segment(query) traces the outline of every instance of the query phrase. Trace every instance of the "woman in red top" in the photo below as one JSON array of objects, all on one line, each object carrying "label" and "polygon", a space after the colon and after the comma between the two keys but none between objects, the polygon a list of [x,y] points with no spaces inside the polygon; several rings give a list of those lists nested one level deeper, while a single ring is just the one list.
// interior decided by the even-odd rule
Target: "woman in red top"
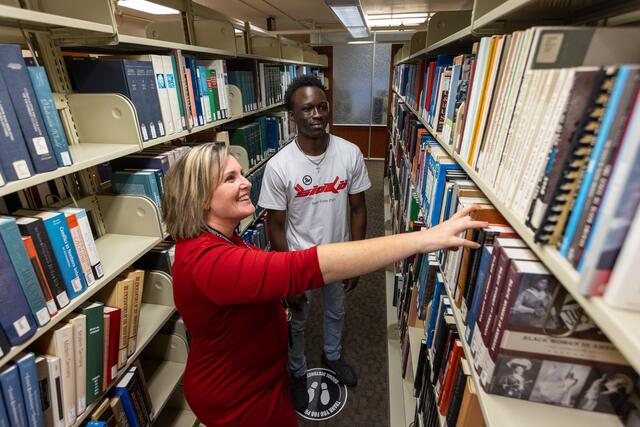
[{"label": "woman in red top", "polygon": [[255,209],[249,198],[251,183],[242,176],[240,165],[223,144],[205,144],[192,149],[171,168],[166,177],[163,201],[163,215],[169,232],[176,241],[173,281],[175,303],[192,337],[184,379],[185,398],[199,420],[209,427],[220,426],[248,427],[265,426],[282,427],[297,426],[297,421],[290,397],[287,372],[287,321],[281,299],[340,280],[365,274],[417,253],[459,246],[477,247],[476,243],[458,237],[465,229],[486,226],[484,222],[472,221],[468,215],[471,209],[462,210],[450,220],[426,231],[337,244],[323,245],[306,250],[291,252],[265,252],[244,244],[235,231],[240,221],[253,213]]}]

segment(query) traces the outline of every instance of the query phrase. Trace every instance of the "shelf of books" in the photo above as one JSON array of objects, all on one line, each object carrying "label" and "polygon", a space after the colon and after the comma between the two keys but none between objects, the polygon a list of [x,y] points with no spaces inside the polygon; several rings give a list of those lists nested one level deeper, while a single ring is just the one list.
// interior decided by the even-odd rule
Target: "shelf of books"
[{"label": "shelf of books", "polygon": [[[175,307],[155,304],[142,303],[140,307],[138,334],[136,348],[135,352],[127,357],[126,363],[119,369],[113,379],[107,386],[104,392],[77,417],[74,426],[81,426],[85,421],[94,411],[103,399],[128,371],[145,349],[157,335],[160,330],[176,311]],[[171,375],[168,380],[176,377],[175,367],[180,364],[174,364],[171,362],[165,362],[170,367],[167,372]],[[164,393],[164,390],[156,390],[147,378],[147,386],[150,395],[156,396],[158,392]],[[166,401],[154,400],[153,403],[166,403]],[[183,363],[181,373],[185,370]]]},{"label": "shelf of books", "polygon": [[161,240],[159,237],[153,237],[112,234],[106,234],[95,241],[102,265],[104,276],[98,280],[80,296],[70,301],[65,307],[60,309],[45,325],[38,328],[34,335],[19,345],[14,346],[0,358],[0,367],[12,359],[61,321],[71,314],[79,307],[133,263]]},{"label": "shelf of books", "polygon": [[618,309],[608,305],[599,297],[586,297],[580,290],[580,275],[576,270],[560,253],[556,248],[549,245],[542,245],[535,242],[533,231],[504,204],[494,191],[476,171],[469,166],[467,162],[446,143],[421,116],[412,106],[406,105],[416,115],[433,137],[445,150],[463,169],[487,198],[500,212],[521,238],[571,294],[589,316],[603,331],[633,366],[636,370],[640,371],[640,330],[628,325],[640,323],[640,313]]},{"label": "shelf of books", "polygon": [[[399,232],[434,227],[466,206],[479,205],[472,218],[489,222],[490,227],[461,236],[481,243],[480,249],[442,252],[405,261],[397,267],[397,297],[402,331],[423,319],[426,338],[418,357],[429,356],[417,367],[431,372],[420,376],[434,387],[423,387],[423,398],[434,399],[449,424],[456,411],[448,410],[448,400],[455,403],[463,380],[458,373],[468,371],[487,425],[527,425],[527,420],[541,421],[542,413],[553,426],[580,418],[585,425],[617,425],[633,409],[634,389],[640,364],[640,333],[631,325],[638,324],[640,306],[631,261],[637,254],[640,195],[632,190],[639,177],[640,90],[638,85],[640,50],[621,42],[640,35],[639,28],[536,27],[511,34],[483,37],[466,54],[422,59],[414,64],[401,64],[395,68],[390,177],[394,231]],[[581,39],[591,56],[569,57],[566,53]],[[555,54],[546,58],[543,44],[555,37]],[[590,44],[609,47],[605,56]],[[556,405],[542,410],[539,403]],[[629,65],[609,66],[610,61]]]},{"label": "shelf of books", "polygon": [[31,30],[46,31],[58,29],[68,29],[79,30],[95,34],[113,35],[115,31],[112,25],[64,16],[16,7],[5,5],[0,5],[0,25],[13,26]]}]

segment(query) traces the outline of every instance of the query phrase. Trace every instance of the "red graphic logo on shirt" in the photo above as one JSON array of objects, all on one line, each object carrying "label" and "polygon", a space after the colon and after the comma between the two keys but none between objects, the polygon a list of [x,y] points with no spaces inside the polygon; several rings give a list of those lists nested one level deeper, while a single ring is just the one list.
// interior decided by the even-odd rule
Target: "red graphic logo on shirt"
[{"label": "red graphic logo on shirt", "polygon": [[294,188],[296,191],[296,198],[305,197],[323,193],[331,193],[338,194],[342,190],[346,188],[348,184],[348,180],[341,180],[337,175],[333,182],[329,182],[322,185],[314,185],[311,189],[307,189],[303,188],[300,184],[296,184]]}]

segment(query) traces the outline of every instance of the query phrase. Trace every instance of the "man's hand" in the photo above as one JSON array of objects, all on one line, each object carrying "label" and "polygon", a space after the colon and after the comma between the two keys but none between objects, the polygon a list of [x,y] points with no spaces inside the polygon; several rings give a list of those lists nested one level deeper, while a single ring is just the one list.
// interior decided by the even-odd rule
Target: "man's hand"
[{"label": "man's hand", "polygon": [[307,299],[306,294],[303,293],[299,295],[291,296],[287,297],[286,300],[290,308],[299,311],[301,311],[306,303],[307,303]]},{"label": "man's hand", "polygon": [[360,277],[357,277],[345,280],[343,285],[344,287],[345,293],[349,293],[355,289],[356,288],[359,281]]}]

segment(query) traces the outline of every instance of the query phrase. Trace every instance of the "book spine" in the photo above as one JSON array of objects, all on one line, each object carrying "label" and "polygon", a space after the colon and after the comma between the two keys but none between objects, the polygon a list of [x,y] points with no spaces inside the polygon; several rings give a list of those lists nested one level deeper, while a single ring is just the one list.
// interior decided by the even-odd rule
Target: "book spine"
[{"label": "book spine", "polygon": [[153,130],[156,126],[158,130],[157,137],[161,137],[167,134],[163,121],[163,114],[158,93],[158,90],[156,86],[156,79],[153,67],[151,61],[140,61],[140,67],[144,70],[145,86],[147,91],[145,95],[145,99],[149,108],[150,118],[152,121],[151,127]]},{"label": "book spine", "polygon": [[63,214],[60,214],[43,219],[52,247],[55,256],[65,282],[68,295],[73,299],[79,296],[86,288],[82,274],[78,266],[79,261],[73,247],[72,240],[66,220]]},{"label": "book spine", "polygon": [[3,370],[0,374],[0,385],[4,398],[11,427],[28,427],[28,421],[26,417],[26,411],[25,404],[21,390],[20,380],[17,365],[11,365]]},{"label": "book spine", "polygon": [[36,276],[36,278],[45,301],[46,307],[51,317],[57,313],[57,307],[41,264],[34,246],[32,238],[29,236],[23,236],[22,239],[28,258]]},{"label": "book spine", "polygon": [[127,419],[131,427],[141,427],[134,407],[131,398],[128,391],[126,387],[115,386],[114,390],[114,394],[119,398]]},{"label": "book spine", "polygon": [[[103,278],[104,274],[102,265],[91,229],[87,215],[85,210],[81,208],[69,209],[69,211],[75,214],[86,248],[92,272],[95,278],[95,279]],[[66,209],[62,210],[66,212]]]},{"label": "book spine", "polygon": [[75,214],[67,212],[65,214],[67,223],[76,253],[77,253],[80,267],[87,286],[92,286],[95,282],[86,247]]},{"label": "book spine", "polygon": [[40,401],[42,412],[43,423],[42,426],[47,427],[53,427],[53,416],[52,399],[50,394],[49,371],[47,362],[44,356],[35,356],[35,366],[36,370]]},{"label": "book spine", "polygon": [[51,401],[53,427],[64,427],[65,424],[64,419],[64,413],[62,392],[61,373],[60,358],[53,356],[45,355],[46,363],[47,361],[48,372],[49,394]]},{"label": "book spine", "polygon": [[202,101],[203,108],[206,122],[211,123],[213,119],[210,100],[209,97],[209,92],[208,88],[206,75],[207,73],[205,67],[203,66],[196,65],[198,72],[198,80],[200,84],[200,89]]},{"label": "book spine", "polygon": [[152,68],[157,96],[159,101],[162,121],[167,135],[175,133],[176,131],[174,124],[171,107],[169,96],[169,90],[167,86],[166,77],[162,58],[157,55],[150,55]]},{"label": "book spine", "polygon": [[18,280],[33,314],[40,326],[45,325],[51,318],[37,279],[25,250],[15,218],[6,217],[0,217],[0,236],[3,241],[14,269],[18,277]]},{"label": "book spine", "polygon": [[59,309],[68,305],[69,301],[66,291],[63,277],[59,268],[50,242],[42,220],[39,219],[34,221],[23,223],[19,220],[18,224],[20,231],[23,236],[30,236],[32,239],[46,278],[49,284]]},{"label": "book spine", "polygon": [[84,308],[82,312],[86,317],[86,403],[89,405],[96,401],[100,396],[102,391],[103,367],[103,358],[105,358],[104,343],[104,316],[103,311],[104,305],[101,303],[94,303],[89,306]]},{"label": "book spine", "polygon": [[87,377],[86,378],[87,355],[86,348],[87,344],[86,337],[86,316],[82,314],[77,314],[67,320],[72,327],[72,342],[74,366],[74,376],[75,398],[76,413],[78,416],[84,412],[87,404],[86,401]]},{"label": "book spine", "polygon": [[118,308],[110,312],[109,341],[108,365],[109,383],[115,379],[117,375],[119,364],[119,348],[120,334],[122,329],[121,325],[122,319],[122,310]]},{"label": "book spine", "polygon": [[137,270],[129,274],[133,281],[131,296],[132,308],[132,315],[129,324],[128,354],[133,354],[135,351],[137,343],[137,338],[139,321],[139,317],[143,291],[144,279],[144,272],[141,270]]},{"label": "book spine", "polygon": [[44,426],[43,408],[41,402],[40,389],[38,381],[38,374],[36,369],[35,356],[33,353],[29,353],[24,357],[20,358],[16,363],[20,378],[21,386],[25,407],[26,416],[30,427],[40,427]]},{"label": "book spine", "polygon": [[58,114],[52,92],[48,82],[46,73],[44,67],[28,66],[28,71],[38,103],[56,160],[59,167],[69,166],[73,164],[72,158],[69,150],[68,143],[60,118]]},{"label": "book spine", "polygon": [[175,132],[179,132],[185,128],[185,124],[183,122],[184,115],[179,97],[179,90],[176,78],[176,74],[174,69],[172,56],[162,55],[164,56],[160,56],[162,62],[165,81],[167,89],[169,104],[171,112],[171,119],[173,122],[173,127]]},{"label": "book spine", "polygon": [[186,105],[186,98],[187,94],[184,82],[185,80],[183,75],[182,68],[178,68],[179,66],[176,57],[181,54],[177,52],[171,56],[171,61],[175,86],[178,100],[178,107],[180,114],[180,123],[183,129],[189,129],[192,127],[187,118],[187,117],[191,118]]},{"label": "book spine", "polygon": [[19,123],[36,173],[40,173],[52,171],[58,167],[43,121],[24,60],[21,54],[20,46],[16,45],[2,44],[0,48],[0,71],[6,82],[12,82],[7,88]]},{"label": "book spine", "polygon": [[152,131],[149,125],[148,112],[146,107],[145,94],[143,90],[143,86],[145,78],[143,70],[141,77],[133,63],[136,61],[131,61],[123,60],[122,65],[128,92],[129,98],[134,105],[143,143],[144,142],[152,138]]},{"label": "book spine", "polygon": [[5,408],[5,404],[4,399],[2,395],[2,393],[0,393],[0,427],[11,427],[10,421]]},{"label": "book spine", "polygon": [[23,342],[35,333],[37,326],[34,319],[25,296],[21,289],[18,277],[12,265],[9,253],[4,243],[0,240],[0,293],[3,297],[0,303],[1,308],[0,313],[0,323],[11,345],[17,345]]}]

